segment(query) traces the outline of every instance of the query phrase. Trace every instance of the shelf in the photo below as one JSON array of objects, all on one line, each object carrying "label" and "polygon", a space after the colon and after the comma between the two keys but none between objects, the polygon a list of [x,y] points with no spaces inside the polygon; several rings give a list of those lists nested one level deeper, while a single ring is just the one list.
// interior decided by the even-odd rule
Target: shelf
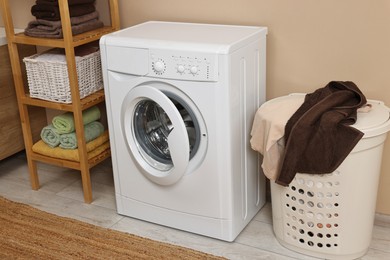
[{"label": "shelf", "polygon": [[[80,170],[81,169],[80,162],[61,159],[43,155],[35,152],[31,152],[30,155],[33,160],[49,164],[72,169],[76,170]],[[90,167],[91,168],[96,165],[103,161],[111,156],[110,150],[108,147],[108,149],[104,151],[98,155],[88,160]]]},{"label": "shelf", "polygon": [[[65,48],[65,41],[62,39],[58,39],[42,38],[32,37],[28,36],[23,33],[17,33],[11,41],[12,42],[20,44],[33,45],[51,47]],[[77,35],[73,36],[73,48],[93,41],[99,40],[101,36],[115,31],[115,29],[109,26],[104,27],[100,28],[90,31]]]},{"label": "shelf", "polygon": [[[74,51],[75,47],[97,41],[104,35],[119,30],[120,26],[118,0],[107,0],[109,4],[109,10],[111,21],[111,26],[106,26],[77,35],[72,36],[72,29],[69,12],[68,0],[59,0],[58,2],[63,33],[63,39],[57,39],[30,37],[22,33],[14,34],[14,29],[12,16],[9,3],[9,0],[0,0],[0,9],[7,34],[10,59],[12,65],[13,75],[22,127],[31,184],[33,190],[39,189],[39,182],[36,163],[41,162],[45,163],[73,169],[80,170],[84,196],[84,200],[87,204],[92,202],[92,190],[89,169],[111,156],[109,147],[98,155],[92,158],[88,159],[85,136],[83,119],[82,114],[85,109],[104,102],[105,100],[104,89],[98,91],[80,100],[76,65]],[[43,100],[31,97],[25,87],[26,83],[22,73],[21,60],[17,44],[40,46],[54,48],[64,48],[66,58],[69,81],[69,87],[72,94],[72,103],[68,104]],[[75,130],[78,143],[78,154],[79,162],[55,158],[37,153],[32,150],[33,140],[28,106],[33,106],[65,111],[73,113],[74,119]],[[95,150],[96,154],[101,150]],[[103,146],[102,150],[107,147]]]},{"label": "shelf", "polygon": [[[74,107],[72,103],[68,104],[62,103],[57,103],[52,101],[48,101],[36,98],[31,98],[30,96],[26,94],[26,95],[20,98],[21,102],[26,105],[36,106],[41,107],[59,110],[67,111],[71,112],[74,111]],[[80,102],[82,110],[86,109],[102,102],[105,100],[104,90],[102,89],[80,100]]]},{"label": "shelf", "polygon": [[98,164],[111,156],[111,152],[110,148],[100,154],[88,160],[88,162],[91,168],[97,165]]}]

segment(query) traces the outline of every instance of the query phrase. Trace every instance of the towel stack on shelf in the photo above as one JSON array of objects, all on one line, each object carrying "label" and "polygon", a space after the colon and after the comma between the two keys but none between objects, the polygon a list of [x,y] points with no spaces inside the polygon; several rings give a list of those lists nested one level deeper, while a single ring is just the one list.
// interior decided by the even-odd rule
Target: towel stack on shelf
[{"label": "towel stack on shelf", "polygon": [[[42,129],[41,134],[41,140],[34,144],[33,149],[34,152],[57,158],[77,161],[79,160],[77,146],[78,148],[78,140],[76,135],[73,114],[68,111],[67,113],[54,117],[52,123]],[[85,139],[87,143],[87,147],[88,157],[93,157],[109,148],[108,132],[105,130],[103,125],[99,121],[101,114],[99,108],[95,106],[83,111],[82,117],[83,117]]]},{"label": "towel stack on shelf", "polygon": [[[25,34],[32,37],[55,38],[63,38],[63,34],[59,9],[58,0],[37,0],[35,5],[31,9],[31,14],[37,18],[30,22],[25,30]],[[95,8],[95,0],[68,0],[70,19],[71,20],[72,34],[75,35],[95,29],[105,26],[101,20],[100,22],[98,13]]]}]

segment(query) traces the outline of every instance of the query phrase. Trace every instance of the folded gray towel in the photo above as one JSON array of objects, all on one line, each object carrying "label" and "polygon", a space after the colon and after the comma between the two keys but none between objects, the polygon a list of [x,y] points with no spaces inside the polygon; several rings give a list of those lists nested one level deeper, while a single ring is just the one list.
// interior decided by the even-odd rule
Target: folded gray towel
[{"label": "folded gray towel", "polygon": [[[29,36],[35,37],[52,38],[62,38],[63,36],[61,21],[51,21],[43,19],[37,19],[30,22],[25,30],[25,34]],[[84,15],[76,17],[72,17],[70,18],[72,29],[72,34],[75,35],[91,30],[99,28],[104,26],[102,22],[98,20],[99,15],[97,11]]]},{"label": "folded gray towel", "polygon": [[[42,30],[50,31],[54,31],[62,27],[61,25],[61,21],[51,21],[43,19],[37,19],[30,22],[25,30],[37,29]],[[88,21],[98,19],[99,15],[100,14],[96,11],[91,13],[84,15],[76,17],[71,17],[70,20],[72,26],[84,23]]]},{"label": "folded gray towel", "polygon": [[[50,38],[60,39],[63,38],[62,26],[55,28],[53,24],[51,28],[47,26],[45,27],[48,29],[43,29],[38,26],[33,27],[29,27],[25,29],[25,35],[33,37]],[[90,20],[86,22],[77,24],[71,26],[72,31],[72,35],[76,35],[89,31],[100,28],[104,26],[103,22],[97,19],[93,19],[95,20]]]}]

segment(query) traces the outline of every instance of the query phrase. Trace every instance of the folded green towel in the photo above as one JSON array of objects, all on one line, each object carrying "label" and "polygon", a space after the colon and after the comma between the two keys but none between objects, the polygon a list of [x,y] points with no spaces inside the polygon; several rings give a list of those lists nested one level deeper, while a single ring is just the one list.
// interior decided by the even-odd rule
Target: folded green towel
[{"label": "folded green towel", "polygon": [[53,148],[59,145],[60,143],[60,136],[58,132],[51,123],[50,125],[43,127],[40,134],[42,140],[48,145]]},{"label": "folded green towel", "polygon": [[[94,121],[84,126],[84,130],[85,138],[87,143],[95,139],[101,135],[104,131],[104,127],[101,123],[97,121]],[[76,132],[71,132],[73,133],[61,134],[60,137],[60,142],[59,146],[62,148],[67,149],[76,149],[78,146]]]},{"label": "folded green towel", "polygon": [[[54,117],[52,121],[53,126],[57,129],[59,134],[61,134],[70,133],[75,131],[74,120],[73,113],[69,112],[62,114]],[[96,105],[92,107],[83,111],[82,116],[84,125],[100,119],[101,114],[99,109]]]}]

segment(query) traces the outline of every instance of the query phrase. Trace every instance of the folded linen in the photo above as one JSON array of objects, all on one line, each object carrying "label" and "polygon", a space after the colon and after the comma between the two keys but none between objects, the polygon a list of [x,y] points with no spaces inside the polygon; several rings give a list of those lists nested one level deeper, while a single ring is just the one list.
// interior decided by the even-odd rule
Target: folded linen
[{"label": "folded linen", "polygon": [[[86,4],[90,4],[95,2],[95,0],[68,0],[68,4],[69,6],[74,5]],[[46,4],[57,5],[58,7],[58,0],[37,0],[36,3],[37,4]]]},{"label": "folded linen", "polygon": [[[59,21],[60,19],[60,14],[59,7],[51,4],[37,4],[32,6],[31,10],[31,14],[37,18],[38,19],[43,19],[53,21]],[[80,16],[94,12],[96,10],[94,4],[82,4],[78,5],[70,5],[69,8],[69,13],[70,17],[75,17]]]},{"label": "folded linen", "polygon": [[[63,149],[59,147],[52,148],[46,144],[41,140],[34,144],[32,148],[33,152],[54,158],[67,160],[79,162],[80,161],[79,157],[79,153],[78,149],[68,150],[70,149]],[[87,158],[90,159],[96,156],[109,149],[110,145],[109,144],[109,138],[108,131],[105,131],[102,135],[86,144]]]},{"label": "folded linen", "polygon": [[[93,122],[86,124],[84,128],[84,133],[86,141],[87,142],[89,142],[95,139],[101,135],[104,131],[104,127],[101,123],[97,121],[93,121]],[[78,140],[75,132],[71,132],[73,133],[61,134],[59,137],[59,142],[60,142],[59,146],[64,149],[76,149],[78,146]]]},{"label": "folded linen", "polygon": [[[74,120],[73,113],[69,112],[62,114],[54,117],[52,121],[53,126],[56,128],[59,134],[63,134],[70,133],[75,131]],[[96,105],[92,107],[83,111],[82,116],[84,125],[100,119],[101,114],[99,109]]]},{"label": "folded linen", "polygon": [[[37,19],[30,22],[25,30],[25,34],[32,37],[51,38],[58,39],[63,38],[63,33],[62,26],[60,21],[50,21],[43,19]],[[73,17],[69,20],[71,20],[71,25],[72,35],[77,35],[89,31],[103,27],[104,23],[98,19],[98,15],[97,11],[92,13],[78,17]]]},{"label": "folded linen", "polygon": [[[62,27],[61,22],[62,21],[51,21],[43,19],[37,19],[30,22],[29,23],[26,29],[36,28],[39,29],[48,31],[52,31]],[[98,11],[94,11],[94,12],[80,16],[76,17],[71,17],[70,19],[71,25],[76,25],[84,23],[91,20],[98,19],[99,15]]]},{"label": "folded linen", "polygon": [[[26,29],[24,33],[28,36],[34,37],[45,38],[59,39],[63,38],[63,33],[62,28],[58,28],[52,31],[43,30],[35,28],[30,28],[32,29]],[[100,28],[104,26],[103,22],[97,19],[93,20],[91,20],[81,24],[71,26],[72,31],[72,35],[76,35],[96,29]]]},{"label": "folded linen", "polygon": [[56,128],[51,124],[50,125],[43,127],[40,134],[41,138],[45,143],[51,147],[55,147],[59,145],[60,143],[60,136]]}]

